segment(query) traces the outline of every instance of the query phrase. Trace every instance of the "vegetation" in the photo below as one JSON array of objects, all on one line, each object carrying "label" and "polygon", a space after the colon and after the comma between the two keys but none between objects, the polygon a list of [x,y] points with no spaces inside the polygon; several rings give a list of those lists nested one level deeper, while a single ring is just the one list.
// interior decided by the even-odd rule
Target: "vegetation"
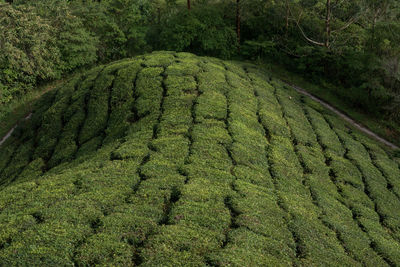
[{"label": "vegetation", "polygon": [[399,140],[400,104],[400,67],[400,6],[397,0],[356,0],[352,1],[308,0],[295,1],[221,0],[188,1],[168,0],[149,1],[119,0],[86,1],[74,0],[40,0],[36,1],[24,0],[0,0],[0,59],[0,103],[4,104],[27,93],[46,81],[56,79],[67,73],[94,65],[133,56],[154,50],[166,50],[183,51],[223,58],[235,58],[257,59],[271,63],[279,62],[285,69],[300,75],[319,87],[317,92],[323,96],[327,90],[350,110],[357,109],[385,125],[384,131],[395,133],[393,138]]},{"label": "vegetation", "polygon": [[353,129],[318,104],[299,95],[276,79],[271,80],[253,64],[240,64],[207,57],[198,57],[188,53],[157,52],[100,66],[78,75],[41,97],[34,105],[32,117],[19,125],[11,138],[0,147],[0,265],[11,266],[31,264],[45,266],[63,265],[192,266],[344,265],[349,266],[398,266],[400,261],[400,162],[393,155]]},{"label": "vegetation", "polygon": [[258,65],[272,77],[293,85],[298,86],[306,90],[306,91],[330,104],[356,121],[369,129],[373,132],[394,144],[400,145],[400,126],[399,124],[381,117],[375,117],[363,111],[362,109],[356,108],[350,103],[342,100],[339,96],[335,94],[336,90],[344,90],[332,84],[325,84],[323,88],[319,85],[309,81],[302,76],[289,71],[285,69],[280,64],[269,63],[269,64]]}]

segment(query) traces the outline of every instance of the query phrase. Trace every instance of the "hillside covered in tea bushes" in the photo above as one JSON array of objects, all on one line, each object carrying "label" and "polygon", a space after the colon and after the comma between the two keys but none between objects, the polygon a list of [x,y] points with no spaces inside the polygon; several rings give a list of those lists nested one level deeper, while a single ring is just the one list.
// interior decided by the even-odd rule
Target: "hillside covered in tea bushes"
[{"label": "hillside covered in tea bushes", "polygon": [[184,53],[157,52],[100,66],[76,76],[54,90],[47,93],[37,101],[31,118],[23,122],[0,148],[0,266],[138,266],[371,266],[400,266],[400,161],[373,141],[349,127],[341,120],[317,104],[301,96],[277,80],[267,77],[253,65],[236,63]]}]

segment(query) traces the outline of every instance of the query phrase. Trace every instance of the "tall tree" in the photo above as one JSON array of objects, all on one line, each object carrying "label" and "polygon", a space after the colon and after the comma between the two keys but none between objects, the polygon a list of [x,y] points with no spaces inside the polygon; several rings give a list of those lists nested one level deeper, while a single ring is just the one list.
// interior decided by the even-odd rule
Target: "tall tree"
[{"label": "tall tree", "polygon": [[[288,7],[290,14],[296,23],[298,29],[301,34],[305,40],[311,44],[331,49],[333,40],[334,38],[333,34],[337,36],[344,32],[347,28],[354,24],[361,16],[364,12],[366,11],[360,8],[352,10],[350,7],[346,6],[348,3],[343,1],[341,2],[337,1],[334,3],[330,0],[325,0],[323,10],[317,10],[320,5],[316,5],[319,3],[318,1],[314,2],[314,6],[305,8],[298,11],[298,15],[294,14],[289,5]],[[324,17],[323,21],[324,27],[323,31],[317,40],[308,36],[301,25],[301,18],[309,16],[307,17],[313,16],[318,17],[318,14],[324,12]],[[345,13],[348,18],[344,19],[336,17],[341,13]],[[337,11],[333,14],[333,8]],[[333,21],[336,23],[333,26]],[[344,7],[340,8],[342,4]],[[314,8],[317,11],[313,11]]]},{"label": "tall tree", "polygon": [[325,47],[329,48],[330,44],[331,28],[331,0],[326,0],[326,9],[325,26],[326,24],[325,33],[326,37],[325,42]]},{"label": "tall tree", "polygon": [[15,7],[11,5],[0,6],[0,71],[0,104],[4,103],[10,100],[14,97],[22,94],[33,87],[39,81],[59,77],[60,71],[59,67],[61,63],[60,57],[60,53],[55,36],[55,29],[44,19],[37,15],[33,8],[21,7]]},{"label": "tall tree", "polygon": [[240,0],[236,0],[236,30],[237,40],[238,48],[238,52],[240,52],[241,33],[241,11]]}]

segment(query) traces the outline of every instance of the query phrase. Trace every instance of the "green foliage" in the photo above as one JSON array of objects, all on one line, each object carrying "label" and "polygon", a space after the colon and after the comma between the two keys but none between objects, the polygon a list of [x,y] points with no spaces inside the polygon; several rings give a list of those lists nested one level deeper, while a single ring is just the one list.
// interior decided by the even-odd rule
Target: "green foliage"
[{"label": "green foliage", "polygon": [[[396,0],[371,1],[367,0],[333,2],[327,11],[327,0],[299,1],[201,1],[192,3],[189,11],[184,1],[164,0],[151,1],[147,0],[69,1],[65,0],[38,1],[16,0],[1,6],[3,40],[1,48],[3,52],[0,59],[0,102],[6,103],[32,89],[40,83],[57,78],[62,74],[87,67],[97,62],[106,62],[132,56],[156,49],[194,52],[198,54],[225,58],[240,57],[277,62],[286,68],[329,90],[349,106],[381,119],[387,119],[392,129],[399,123],[399,68],[399,16],[400,6]],[[330,15],[329,28],[325,20],[328,10]]]},{"label": "green foliage", "polygon": [[228,22],[223,20],[222,13],[218,7],[203,7],[194,8],[189,12],[185,9],[180,10],[175,16],[166,20],[163,26],[159,28],[159,38],[157,46],[164,49],[179,51],[186,51],[214,56],[218,56],[224,58],[228,58],[236,53],[236,39],[234,29]]},{"label": "green foliage", "polygon": [[90,65],[98,60],[96,55],[98,44],[97,37],[90,33],[83,23],[83,19],[74,14],[73,9],[67,1],[59,1],[41,1],[29,2],[29,3],[39,15],[47,20],[54,30],[57,41],[56,46],[59,50],[61,63],[57,68],[64,72],[68,72],[84,66]]},{"label": "green foliage", "polygon": [[145,39],[146,29],[145,25],[149,14],[149,3],[138,4],[133,1],[120,1],[88,2],[55,0],[53,1],[16,1],[15,5],[4,4],[0,8],[0,30],[4,33],[1,37],[0,74],[0,102],[5,103],[16,97],[20,97],[26,92],[31,90],[41,82],[59,78],[62,74],[89,66],[98,61],[107,61],[133,55],[148,48]]},{"label": "green foliage", "polygon": [[58,67],[60,63],[60,52],[56,45],[56,39],[54,35],[54,29],[42,18],[37,15],[34,9],[26,7],[20,7],[16,8],[9,5],[2,5],[0,8],[0,30],[2,33],[0,37],[0,50],[2,51],[0,55],[0,103],[6,103],[14,97],[20,95],[29,90],[36,84],[38,80],[45,80],[59,77],[60,73]]},{"label": "green foliage", "polygon": [[[397,98],[400,84],[399,79],[399,6],[398,1],[387,0],[379,1],[347,1],[335,3],[331,2],[329,28],[329,34],[326,27],[327,1],[323,0],[311,1],[270,1],[264,4],[257,1],[246,1],[242,3],[242,55],[248,58],[255,59],[261,58],[270,62],[277,62],[292,72],[296,72],[314,83],[318,83],[325,90],[330,90],[350,107],[360,109],[366,113],[373,116],[397,121]],[[327,84],[332,84],[336,87],[332,89]]]},{"label": "green foliage", "polygon": [[241,49],[242,49],[242,54],[246,57],[254,59],[261,59],[262,57],[266,57],[270,55],[274,52],[274,49],[275,43],[271,41],[256,41],[249,40],[245,41]]},{"label": "green foliage", "polygon": [[63,71],[66,72],[72,71],[81,67],[90,65],[97,61],[97,48],[98,44],[97,38],[88,32],[85,28],[81,19],[71,14],[67,7],[62,8],[57,4],[57,8],[62,10],[53,10],[51,11],[60,15],[54,19],[55,28],[58,25],[63,25],[63,28],[57,28],[58,34],[57,41],[57,45],[60,49],[62,64],[59,68]]},{"label": "green foliage", "polygon": [[158,52],[101,66],[77,76],[40,98],[34,108],[32,116],[18,127],[9,140],[0,147],[0,265],[144,265],[191,265],[195,266],[216,265],[251,266],[278,265],[376,266],[399,265],[399,202],[400,197],[399,162],[368,138],[348,128],[343,122],[318,105],[310,103],[277,81],[271,82],[252,65],[245,65],[182,53]]}]

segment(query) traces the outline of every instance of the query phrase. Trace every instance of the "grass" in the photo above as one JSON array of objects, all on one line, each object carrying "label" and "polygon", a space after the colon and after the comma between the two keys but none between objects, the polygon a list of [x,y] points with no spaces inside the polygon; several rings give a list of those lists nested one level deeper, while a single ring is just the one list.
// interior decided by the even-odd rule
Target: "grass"
[{"label": "grass", "polygon": [[393,143],[400,146],[400,125],[386,121],[386,120],[377,118],[370,115],[349,105],[344,101],[334,94],[335,91],[340,89],[333,85],[327,84],[323,86],[316,85],[306,80],[300,75],[290,72],[283,67],[277,64],[272,64],[268,63],[260,66],[266,70],[272,77],[282,80],[305,89],[307,91],[317,97],[325,101],[349,116],[350,117],[368,128],[373,132]]},{"label": "grass", "polygon": [[35,102],[31,119],[23,122],[0,150],[0,265],[56,265],[199,266],[257,266],[282,265],[371,266],[400,265],[400,222],[398,218],[400,198],[400,162],[392,153],[350,127],[329,111],[268,76],[255,65],[234,63],[185,53],[157,52],[98,67],[75,77],[56,89],[45,94]]}]

